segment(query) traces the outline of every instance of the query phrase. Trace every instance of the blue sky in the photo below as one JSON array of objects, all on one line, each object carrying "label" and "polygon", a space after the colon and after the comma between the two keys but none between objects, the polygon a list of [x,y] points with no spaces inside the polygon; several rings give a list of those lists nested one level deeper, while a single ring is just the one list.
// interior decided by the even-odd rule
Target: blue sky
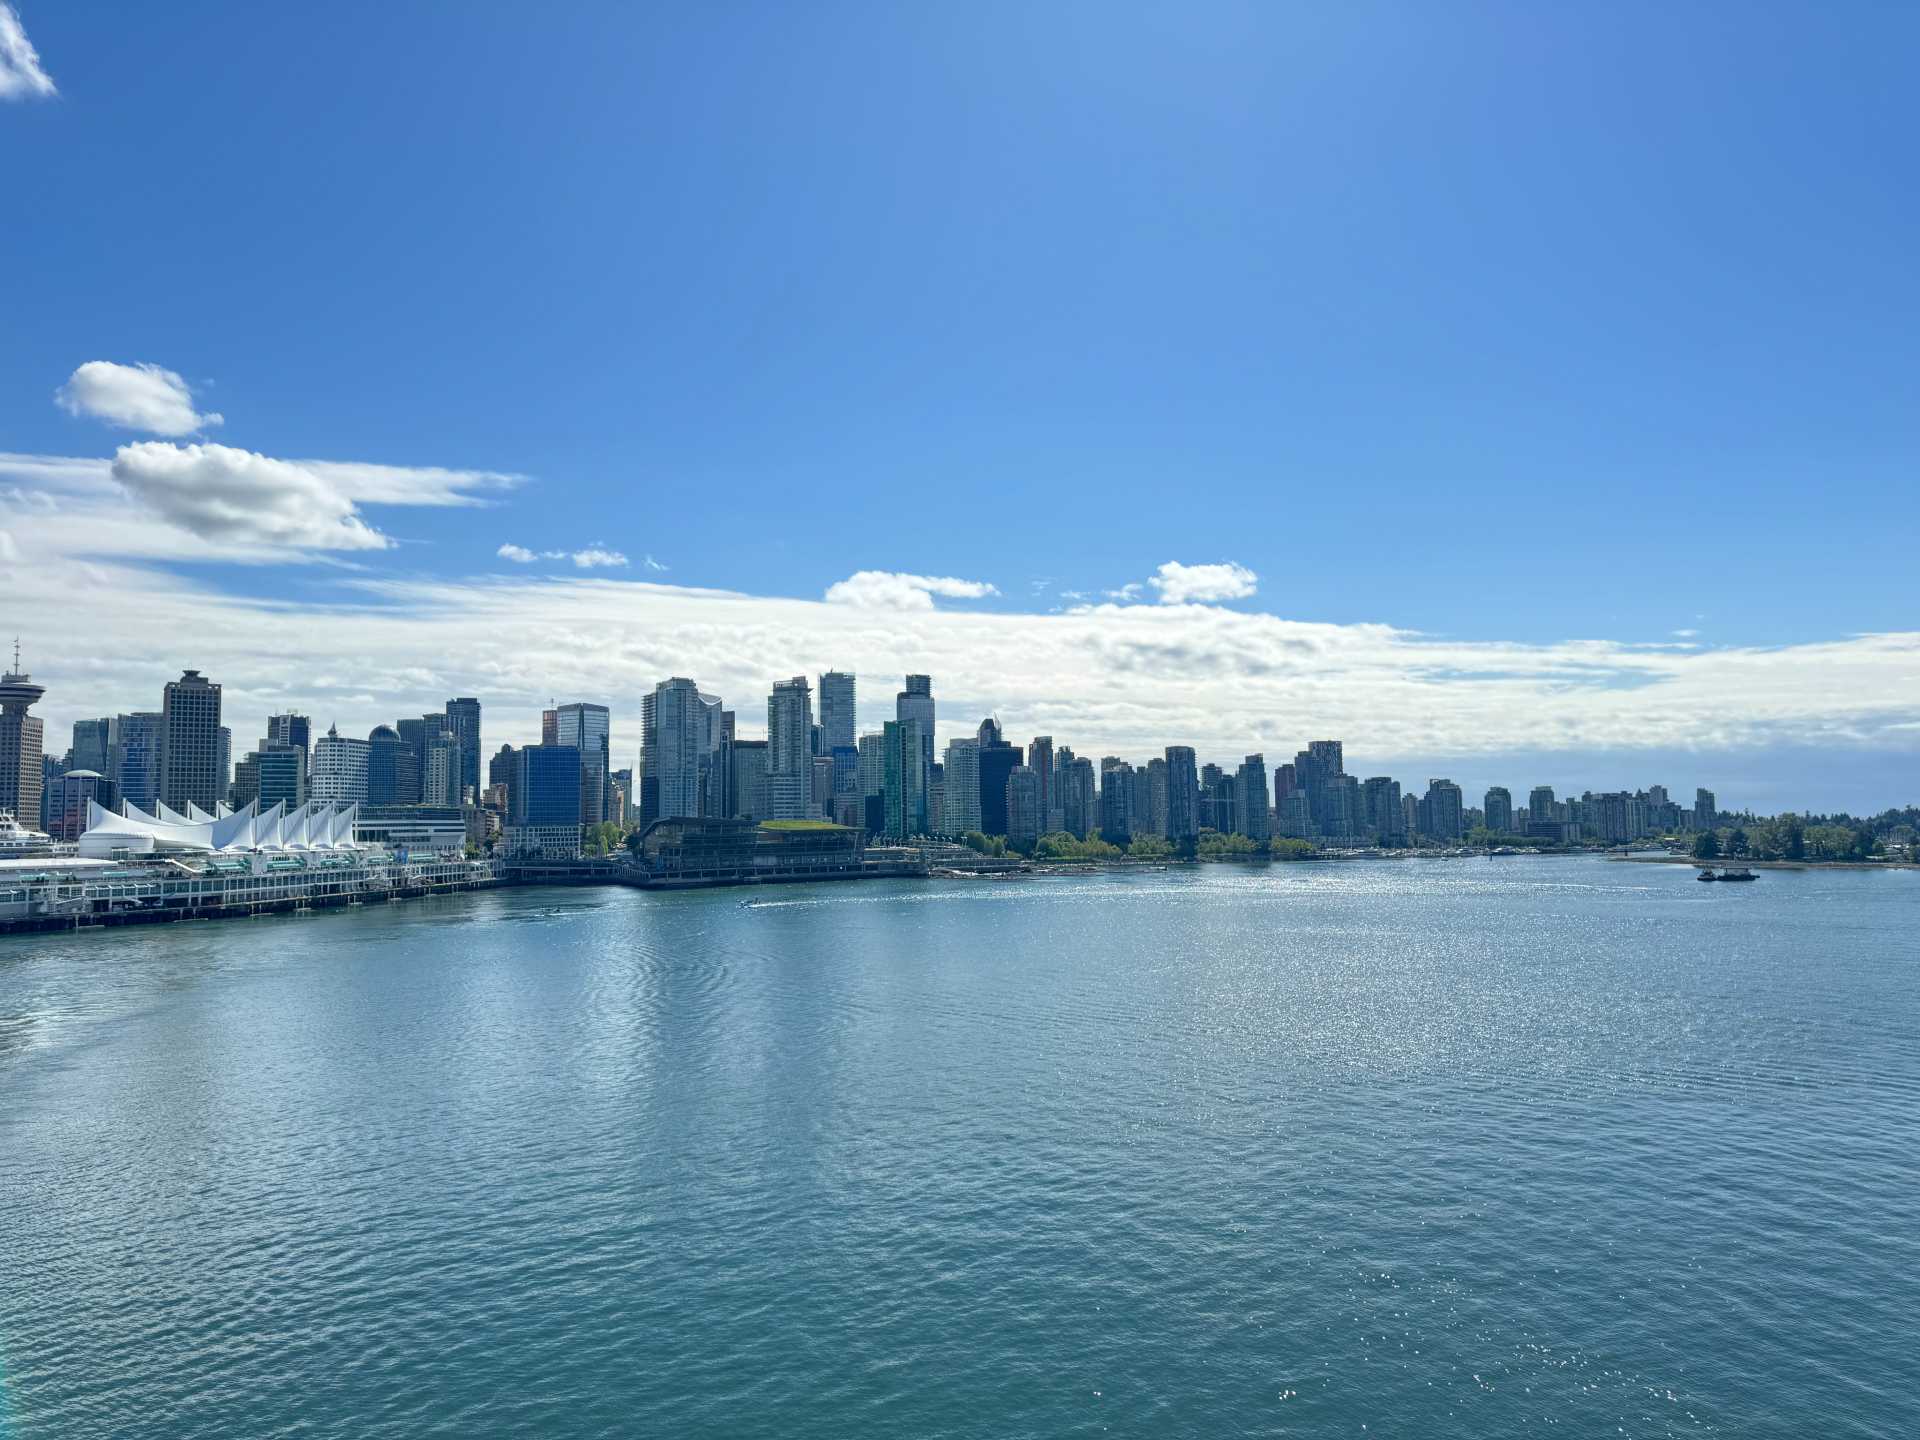
[{"label": "blue sky", "polygon": [[[121,485],[194,543],[100,556],[205,596],[335,606],[348,560],[359,604],[411,603],[361,584],[653,581],[813,602],[858,570],[959,579],[997,592],[937,597],[936,612],[1034,614],[1099,601],[1171,563],[1242,565],[1259,583],[1202,600],[1240,613],[1481,643],[1809,647],[1915,628],[1920,436],[1920,93],[1911,83],[1920,9],[1775,5],[893,6],[117,5],[19,0],[15,9],[57,94],[0,102],[1,452],[108,460],[119,446],[216,444],[269,457],[480,471],[463,504],[387,505],[349,487],[341,504],[394,546],[344,551],[303,529],[247,538]],[[53,394],[92,361],[164,367],[219,424],[173,434],[113,425]],[[1914,737],[1894,718],[1796,721],[1791,743],[1863,745],[1912,781]],[[1660,743],[1739,744],[1759,762],[1780,736],[1693,730]],[[1916,661],[1898,648],[1871,682],[1904,705]],[[235,563],[246,540],[291,544],[302,564]],[[1608,753],[1621,737],[1570,732],[1546,749]],[[1396,752],[1412,760],[1464,748],[1439,736]],[[589,572],[569,558],[596,548],[630,563]],[[1539,737],[1521,705],[1502,744]],[[801,660],[760,656],[755,674],[793,674]],[[9,527],[30,552],[37,521],[23,510]],[[502,561],[503,543],[555,558]]]}]

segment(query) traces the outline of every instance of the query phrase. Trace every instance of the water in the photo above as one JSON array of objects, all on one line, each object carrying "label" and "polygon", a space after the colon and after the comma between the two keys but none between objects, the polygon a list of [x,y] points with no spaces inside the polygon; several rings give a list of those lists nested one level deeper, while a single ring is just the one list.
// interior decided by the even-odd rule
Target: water
[{"label": "water", "polygon": [[699,893],[522,891],[317,917],[0,941],[0,1436],[242,1436],[1912,1436],[1920,1426],[1920,873],[1768,873],[1750,887],[1699,887],[1685,868],[1520,858]]}]

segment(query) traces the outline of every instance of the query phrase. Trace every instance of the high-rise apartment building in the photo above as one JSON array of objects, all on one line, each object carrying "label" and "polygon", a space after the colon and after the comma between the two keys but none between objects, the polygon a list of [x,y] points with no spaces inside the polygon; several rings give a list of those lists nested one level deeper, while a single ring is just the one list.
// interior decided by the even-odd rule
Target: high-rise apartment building
[{"label": "high-rise apartment building", "polygon": [[732,818],[760,820],[769,818],[767,772],[768,741],[734,739],[728,746],[728,813]]},{"label": "high-rise apartment building", "polygon": [[[1058,808],[1061,827],[1078,839],[1085,839],[1099,827],[1099,809],[1094,766],[1090,758],[1070,757],[1057,774]],[[1262,782],[1262,806],[1264,810],[1264,776]]]},{"label": "high-rise apartment building", "polygon": [[857,749],[856,706],[856,677],[853,673],[829,671],[819,675],[819,721],[821,753],[830,754],[839,747]]},{"label": "high-rise apartment building", "polygon": [[980,800],[980,742],[974,738],[960,738],[949,742],[945,752],[944,775],[943,832],[956,835],[980,831],[982,827]]},{"label": "high-rise apartment building", "polygon": [[1449,779],[1430,779],[1427,792],[1420,802],[1420,832],[1429,837],[1444,841],[1458,840],[1464,835],[1464,803],[1460,787]]},{"label": "high-rise apartment building", "polygon": [[1716,828],[1718,815],[1716,798],[1713,792],[1703,788],[1698,788],[1696,794],[1692,815],[1694,829],[1704,831]]},{"label": "high-rise apartment building", "polygon": [[1054,746],[1051,736],[1041,735],[1033,737],[1027,748],[1026,764],[1035,774],[1039,789],[1039,823],[1042,834],[1048,830],[1052,818],[1058,808],[1058,803],[1053,791],[1055,776]]},{"label": "high-rise apartment building", "polygon": [[211,813],[226,797],[221,754],[221,687],[203,677],[198,670],[187,669],[180,679],[164,686],[161,731],[159,801],[183,815],[191,805]]},{"label": "high-rise apartment building", "polygon": [[1544,785],[1534,787],[1530,793],[1528,805],[1529,820],[1534,823],[1549,823],[1559,818],[1556,813],[1556,805],[1553,787]]},{"label": "high-rise apartment building", "polygon": [[1235,775],[1237,804],[1236,811],[1239,832],[1259,844],[1267,842],[1271,837],[1271,826],[1268,806],[1268,779],[1263,753],[1245,756]]},{"label": "high-rise apartment building", "polygon": [[1199,832],[1199,782],[1195,753],[1191,747],[1174,745],[1165,748],[1166,782],[1166,837],[1176,845],[1196,839]]},{"label": "high-rise apartment building", "polygon": [[1130,842],[1133,825],[1133,767],[1118,757],[1108,756],[1101,761],[1100,830],[1102,838],[1110,843],[1123,846]]},{"label": "high-rise apartment building", "polygon": [[768,702],[768,797],[769,819],[821,818],[811,806],[813,723],[811,689],[804,675],[774,684]]},{"label": "high-rise apartment building", "polygon": [[898,720],[883,723],[883,767],[884,834],[897,839],[926,833],[928,822],[926,782],[928,772],[919,721],[915,720]]},{"label": "high-rise apartment building", "polygon": [[702,693],[691,678],[675,677],[660,682],[642,700],[642,824],[663,818],[689,818],[719,813],[725,784],[723,769],[725,738],[721,700]]},{"label": "high-rise apartment building", "polygon": [[1483,801],[1484,825],[1490,832],[1501,835],[1513,833],[1513,809],[1510,792],[1506,787],[1493,786],[1486,791]]},{"label": "high-rise apartment building", "polygon": [[918,722],[923,746],[923,767],[934,763],[935,726],[935,702],[932,695],[930,677],[923,674],[910,674],[905,677],[905,688],[896,696],[896,720]]},{"label": "high-rise apartment building", "polygon": [[1017,764],[1008,771],[1005,787],[1005,805],[1007,820],[1006,838],[1013,844],[1029,844],[1038,839],[1040,832],[1040,785],[1038,773],[1029,765]]},{"label": "high-rise apartment building", "polygon": [[1402,795],[1400,783],[1390,776],[1367,777],[1362,786],[1362,803],[1363,823],[1380,841],[1388,843],[1404,840],[1407,834],[1406,814],[1402,805]]}]

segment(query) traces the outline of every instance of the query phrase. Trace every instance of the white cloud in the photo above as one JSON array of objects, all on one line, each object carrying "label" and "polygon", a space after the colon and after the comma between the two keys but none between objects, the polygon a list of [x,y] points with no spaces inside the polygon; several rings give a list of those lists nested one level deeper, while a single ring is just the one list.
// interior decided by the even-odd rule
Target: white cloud
[{"label": "white cloud", "polygon": [[11,534],[4,530],[0,530],[0,562],[13,562],[19,558],[18,548]]},{"label": "white cloud", "polygon": [[314,472],[298,464],[219,444],[177,445],[157,440],[121,446],[112,464],[112,475],[127,492],[176,526],[208,541],[317,550],[376,550],[394,543],[367,524],[356,512],[353,502]]},{"label": "white cloud", "polygon": [[1144,591],[1144,584],[1140,582],[1131,582],[1116,589],[1104,591],[1104,596],[1108,599],[1124,603],[1136,600]]},{"label": "white cloud", "polygon": [[571,558],[575,566],[583,569],[627,567],[630,562],[624,554],[595,544],[572,553]]},{"label": "white cloud", "polygon": [[1694,628],[1681,628],[1673,630],[1671,634],[1678,639],[1689,640],[1696,638],[1700,632]]},{"label": "white cloud", "polygon": [[57,93],[54,83],[42,67],[37,52],[28,38],[17,11],[9,4],[0,3],[0,100],[52,97]]},{"label": "white cloud", "polygon": [[395,466],[356,462],[301,460],[297,464],[328,481],[339,492],[355,502],[423,507],[488,505],[494,502],[470,492],[512,489],[526,482],[526,476],[481,470]]},{"label": "white cloud", "polygon": [[496,552],[497,556],[520,564],[529,564],[534,562],[540,557],[533,551],[513,543],[503,543]]},{"label": "white cloud", "polygon": [[1222,601],[1249,598],[1256,593],[1258,576],[1245,566],[1231,562],[1190,565],[1170,561],[1161,565],[1148,582],[1157,591],[1160,603],[1171,605],[1216,603]]},{"label": "white cloud", "polygon": [[669,567],[658,561],[649,553],[644,556],[643,565],[647,570],[655,572],[667,572]]},{"label": "white cloud", "polygon": [[895,572],[863,570],[830,586],[823,595],[826,602],[867,608],[923,611],[935,609],[933,596],[967,599],[976,599],[1000,593],[991,583],[948,577],[933,577]]},{"label": "white cloud", "polygon": [[91,417],[120,428],[144,431],[165,436],[182,436],[224,423],[221,414],[195,412],[191,388],[179,374],[157,365],[142,363],[130,366],[97,360],[83,363],[55,393],[57,403],[75,417]]}]

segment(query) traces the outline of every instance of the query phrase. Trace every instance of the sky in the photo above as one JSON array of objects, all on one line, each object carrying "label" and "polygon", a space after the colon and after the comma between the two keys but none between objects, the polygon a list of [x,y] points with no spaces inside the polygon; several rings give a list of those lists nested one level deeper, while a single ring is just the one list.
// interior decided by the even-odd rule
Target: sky
[{"label": "sky", "polygon": [[1920,162],[1915,7],[1856,5],[735,5],[128,5],[22,0],[0,7],[0,628],[18,633],[58,750],[73,718],[157,705],[160,683],[192,665],[222,682],[238,751],[283,707],[352,732],[471,693],[486,704],[485,744],[531,739],[548,698],[607,702],[630,753],[645,689],[688,673],[759,731],[771,681],[836,666],[862,674],[862,725],[878,725],[905,670],[933,674],[943,739],[996,711],[1012,733],[1138,759],[1181,742],[1222,763],[1342,737],[1354,772],[1565,789],[1710,785],[1725,805],[1865,810],[1920,801]]}]

